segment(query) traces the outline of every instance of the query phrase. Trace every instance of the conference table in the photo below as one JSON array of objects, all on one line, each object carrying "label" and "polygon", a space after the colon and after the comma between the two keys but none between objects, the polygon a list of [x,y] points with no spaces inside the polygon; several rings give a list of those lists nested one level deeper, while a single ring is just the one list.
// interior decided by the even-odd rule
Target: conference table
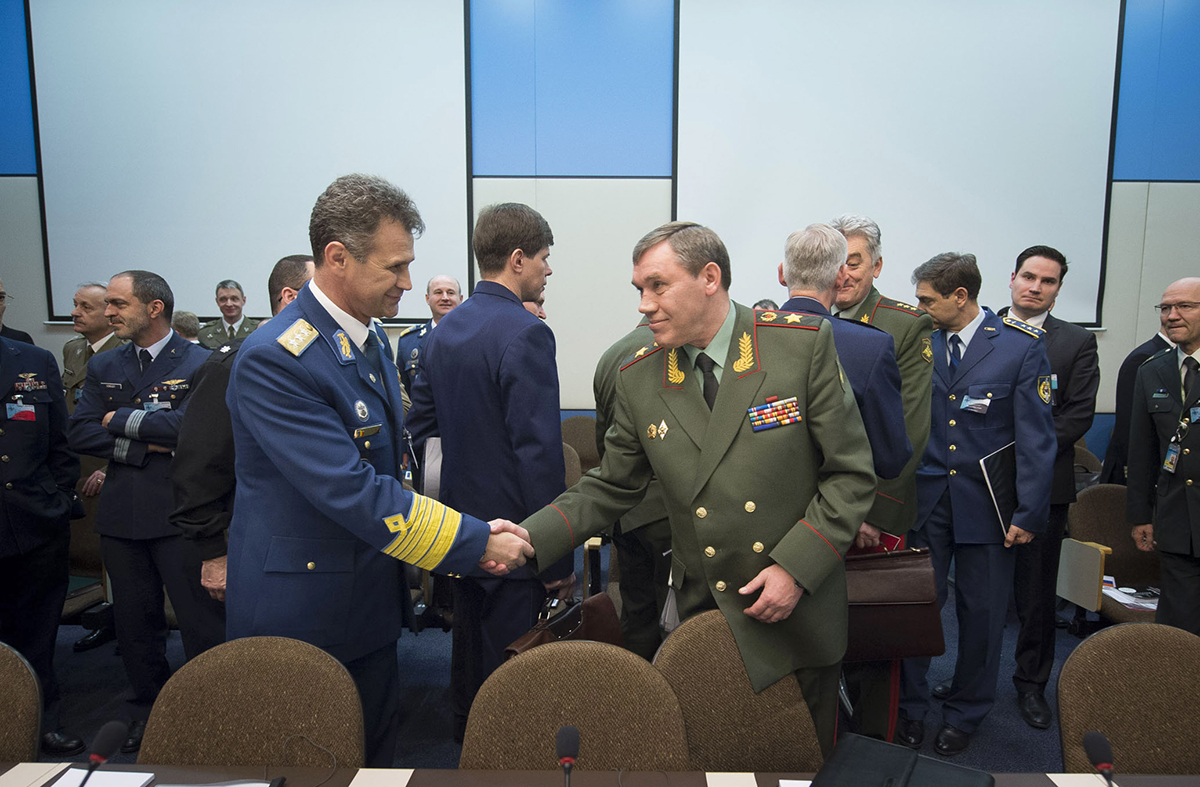
[{"label": "conference table", "polygon": [[[286,778],[286,787],[454,787],[562,787],[563,777],[560,771],[478,771],[443,769],[321,769],[317,768],[225,766],[175,766],[126,764],[105,766],[107,770],[154,773],[156,785],[200,785],[242,780],[268,781],[281,776]],[[572,787],[779,787],[781,780],[810,780],[813,774],[795,773],[709,774],[701,772],[626,772],[576,770],[571,777]],[[51,787],[68,764],[44,763],[0,763],[0,787]],[[1194,787],[1200,782],[1197,776],[1118,775],[1114,778],[1117,787]],[[995,773],[996,787],[1064,787],[1061,777],[1038,773]],[[1070,787],[1104,784],[1097,776],[1076,774],[1068,776]]]}]

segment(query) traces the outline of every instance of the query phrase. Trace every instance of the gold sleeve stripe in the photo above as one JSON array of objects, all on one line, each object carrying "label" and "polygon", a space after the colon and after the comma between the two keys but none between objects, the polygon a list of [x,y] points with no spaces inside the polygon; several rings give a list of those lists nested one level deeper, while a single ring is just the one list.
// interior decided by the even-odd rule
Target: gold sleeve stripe
[{"label": "gold sleeve stripe", "polygon": [[455,541],[462,519],[459,513],[430,498],[414,494],[408,517],[397,515],[384,520],[389,529],[397,534],[393,540],[383,551],[390,556],[425,569],[432,569],[441,563]]}]

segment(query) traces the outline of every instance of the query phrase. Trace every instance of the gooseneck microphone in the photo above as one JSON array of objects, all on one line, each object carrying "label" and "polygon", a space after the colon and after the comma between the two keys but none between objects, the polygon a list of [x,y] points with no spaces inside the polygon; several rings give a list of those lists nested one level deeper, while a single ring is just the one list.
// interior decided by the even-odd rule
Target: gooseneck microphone
[{"label": "gooseneck microphone", "polygon": [[1110,743],[1104,734],[1098,731],[1088,731],[1083,738],[1083,744],[1085,752],[1090,762],[1105,779],[1111,787],[1113,771],[1113,757]]},{"label": "gooseneck microphone", "polygon": [[564,775],[564,787],[570,787],[570,775],[574,764],[578,756],[580,743],[579,731],[576,727],[567,725],[560,728],[556,735],[556,753],[560,765],[563,769]]},{"label": "gooseneck microphone", "polygon": [[86,773],[81,782],[80,787],[84,786],[94,771],[116,753],[121,745],[128,736],[130,726],[125,722],[113,720],[106,723],[98,732],[93,741],[92,750],[89,756],[89,765]]}]

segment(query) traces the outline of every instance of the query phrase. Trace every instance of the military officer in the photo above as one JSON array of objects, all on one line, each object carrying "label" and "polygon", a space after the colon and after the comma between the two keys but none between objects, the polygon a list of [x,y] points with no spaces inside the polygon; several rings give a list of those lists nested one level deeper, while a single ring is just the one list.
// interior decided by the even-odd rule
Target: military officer
[{"label": "military officer", "polygon": [[757,692],[794,673],[809,707],[824,753],[833,746],[839,669],[846,642],[846,588],[842,558],[870,507],[875,485],[869,446],[854,397],[838,363],[830,325],[819,318],[773,311],[757,312],[731,302],[729,256],[714,232],[691,222],[671,222],[649,233],[635,246],[633,280],[655,341],[638,350],[623,364],[616,381],[616,405],[600,468],[525,521],[540,564],[563,556],[633,508],[654,476],[661,480],[672,529],[672,582],[681,619],[713,607],[721,609],[733,632],[751,682]]},{"label": "military officer", "polygon": [[1161,593],[1155,621],[1200,635],[1200,487],[1193,483],[1200,478],[1200,347],[1200,278],[1191,277],[1178,280],[1167,288],[1158,307],[1166,319],[1166,335],[1177,346],[1159,352],[1140,366],[1134,388],[1129,445],[1127,517],[1138,549],[1159,552]]},{"label": "military officer", "polygon": [[440,274],[431,278],[427,284],[425,299],[431,313],[431,320],[424,324],[411,326],[401,331],[397,343],[397,365],[401,367],[402,383],[411,396],[415,380],[421,369],[423,352],[428,339],[435,327],[449,312],[462,303],[462,295],[459,283],[454,277],[444,274]]},{"label": "military officer", "polygon": [[405,490],[399,481],[404,429],[399,372],[372,330],[372,319],[395,316],[402,294],[409,289],[414,236],[425,229],[418,210],[404,192],[377,176],[349,175],[336,179],[315,202],[309,225],[315,263],[314,277],[293,302],[243,342],[232,370],[227,395],[236,453],[236,485],[227,561],[227,637],[282,635],[310,642],[342,661],[357,684],[363,704],[368,764],[377,768],[392,765],[400,711],[396,643],[401,627],[401,590],[405,585],[401,561],[442,573],[470,571],[482,562],[498,573],[523,564],[532,551],[514,532],[493,532],[487,523]]},{"label": "military officer", "polygon": [[0,338],[4,338],[29,344],[34,344],[31,336],[26,332],[3,325],[3,320],[9,297],[3,286],[3,282],[0,282]]},{"label": "military officer", "polygon": [[47,754],[64,757],[82,752],[85,746],[79,736],[58,729],[58,687],[53,666],[56,635],[68,587],[69,518],[79,475],[79,458],[68,448],[65,434],[66,410],[59,370],[51,353],[28,344],[0,337],[0,391],[5,407],[0,425],[0,639],[18,651],[30,662],[41,683],[44,710],[42,748]]},{"label": "military officer", "polygon": [[257,326],[260,321],[242,316],[245,300],[244,290],[238,282],[231,279],[222,281],[217,285],[215,300],[222,314],[222,318],[201,326],[197,336],[199,343],[211,350],[217,349],[228,341],[248,336]]},{"label": "military officer", "polygon": [[[876,550],[884,548],[879,539],[888,542],[887,546],[904,548],[904,537],[916,521],[916,472],[929,437],[932,362],[931,337],[933,328],[930,317],[907,303],[883,296],[874,285],[883,268],[881,231],[876,222],[866,216],[843,214],[830,223],[847,238],[847,258],[838,275],[833,311],[841,319],[872,325],[892,334],[897,363],[900,371],[905,430],[914,453],[897,478],[879,480],[875,502],[860,531],[857,549]],[[900,689],[900,660],[847,664],[844,671],[847,689],[853,708],[852,726],[858,733],[891,741],[895,739]]]},{"label": "military officer", "polygon": [[1116,388],[1115,419],[1098,483],[1126,484],[1127,458],[1134,385],[1138,370],[1145,361],[1162,350],[1176,346],[1167,336],[1167,316],[1160,313],[1160,330],[1152,337],[1132,350],[1122,362],[1118,371]]}]

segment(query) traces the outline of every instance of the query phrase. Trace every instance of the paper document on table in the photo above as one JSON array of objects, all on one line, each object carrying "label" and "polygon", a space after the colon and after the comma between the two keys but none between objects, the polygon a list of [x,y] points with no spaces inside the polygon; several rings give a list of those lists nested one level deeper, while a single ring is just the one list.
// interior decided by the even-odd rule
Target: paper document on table
[{"label": "paper document on table", "polygon": [[737,772],[707,772],[706,777],[707,787],[757,787],[757,783],[753,773]]},{"label": "paper document on table", "polygon": [[[1091,773],[1089,774],[1047,774],[1047,777],[1058,787],[1096,787],[1096,785],[1107,785],[1106,781],[1099,773]],[[1119,787],[1119,782],[1114,778],[1114,787]]]},{"label": "paper document on table", "polygon": [[[88,787],[145,787],[155,779],[154,774],[147,772],[136,772],[114,771],[100,769],[93,772],[88,782]],[[86,769],[80,768],[71,768],[63,773],[61,777],[55,782],[54,787],[78,787],[86,774]]]},{"label": "paper document on table", "polygon": [[811,787],[812,782],[808,780],[784,780],[782,778],[779,782],[779,787]]},{"label": "paper document on table", "polygon": [[363,768],[358,770],[349,787],[405,787],[413,775],[413,769],[371,768]]},{"label": "paper document on table", "polygon": [[1153,611],[1157,609],[1158,598],[1154,597],[1142,597],[1125,593],[1116,588],[1108,587],[1104,587],[1102,591],[1104,595],[1109,597],[1120,603],[1130,609],[1147,610]]},{"label": "paper document on table", "polygon": [[19,763],[0,775],[0,787],[39,787],[68,767],[71,763]]}]

